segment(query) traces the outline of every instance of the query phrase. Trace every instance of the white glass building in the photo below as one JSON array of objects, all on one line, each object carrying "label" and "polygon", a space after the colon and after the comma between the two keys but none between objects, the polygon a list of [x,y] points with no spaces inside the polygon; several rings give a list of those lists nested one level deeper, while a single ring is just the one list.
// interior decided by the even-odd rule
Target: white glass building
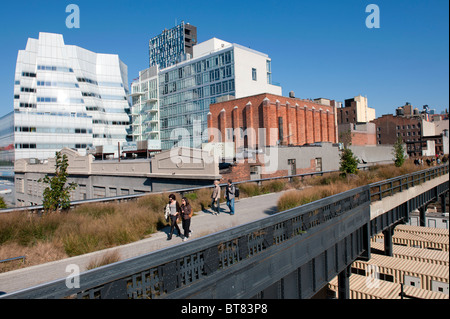
[{"label": "white glass building", "polygon": [[78,150],[81,154],[85,153],[87,148],[103,145],[114,145],[125,142],[129,125],[129,104],[127,98],[128,91],[127,66],[114,54],[100,54],[72,45],[65,45],[61,34],[39,33],[39,39],[28,38],[26,49],[18,52],[15,75],[14,100],[15,159],[26,158],[46,159],[54,156],[55,152],[67,147]]},{"label": "white glass building", "polygon": [[[280,86],[272,84],[271,60],[266,54],[235,44],[214,38],[193,46],[193,58],[160,70],[151,78],[158,86],[158,101],[154,101],[154,107],[160,106],[156,112],[159,117],[160,130],[158,134],[147,135],[143,134],[152,123],[145,119],[146,115],[143,109],[142,100],[138,101],[137,97],[133,97],[132,114],[136,115],[133,120],[134,140],[161,138],[161,149],[166,150],[174,146],[201,147],[201,142],[207,142],[207,138],[202,141],[195,138],[207,129],[207,115],[209,111],[209,105],[225,99],[238,98],[263,93],[282,95],[282,90]],[[139,93],[144,94],[146,90],[142,90],[142,79],[132,83],[132,90],[140,89]],[[200,124],[194,133],[194,121]]]}]

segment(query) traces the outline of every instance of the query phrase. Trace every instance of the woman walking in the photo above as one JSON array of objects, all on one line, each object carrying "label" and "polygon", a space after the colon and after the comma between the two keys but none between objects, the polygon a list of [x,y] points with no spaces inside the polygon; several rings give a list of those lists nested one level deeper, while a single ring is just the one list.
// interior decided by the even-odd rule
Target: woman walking
[{"label": "woman walking", "polygon": [[180,217],[181,213],[181,208],[179,204],[176,200],[176,198],[174,194],[170,194],[169,197],[169,216],[171,224],[170,232],[168,236],[167,240],[171,240],[174,230],[174,228],[176,228],[178,232],[178,236],[181,236],[181,232],[179,227],[177,223],[178,217]]},{"label": "woman walking", "polygon": [[220,211],[220,191],[221,191],[218,180],[215,180],[214,182],[214,186],[213,191],[211,195],[212,203],[211,201],[211,206],[214,215],[218,215]]},{"label": "woman walking", "polygon": [[193,212],[191,205],[189,203],[188,199],[185,197],[183,197],[181,203],[181,207],[182,225],[184,232],[184,236],[183,241],[185,241],[189,238],[191,219]]}]

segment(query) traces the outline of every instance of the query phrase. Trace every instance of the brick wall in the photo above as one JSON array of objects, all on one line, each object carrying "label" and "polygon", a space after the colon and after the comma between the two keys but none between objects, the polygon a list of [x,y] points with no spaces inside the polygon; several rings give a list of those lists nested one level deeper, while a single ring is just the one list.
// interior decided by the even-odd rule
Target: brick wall
[{"label": "brick wall", "polygon": [[[259,128],[264,128],[266,132],[265,139],[260,142],[266,145],[275,146],[278,140],[284,145],[303,145],[307,143],[322,142],[337,142],[334,107],[296,98],[291,98],[266,93],[223,102],[210,105],[210,113],[208,113],[208,129],[216,128],[221,131],[214,141],[219,142],[231,141],[225,132],[226,128],[237,129],[247,130],[247,137],[235,136],[236,146],[255,147],[259,144]],[[210,132],[210,141],[213,141],[213,136]],[[279,137],[282,128],[282,138]]]},{"label": "brick wall", "polygon": [[[260,178],[266,178],[279,177],[284,176],[291,175],[291,173],[288,169],[280,170],[270,174],[264,173],[264,163],[256,162],[256,164],[254,160],[249,163],[248,159],[244,159],[246,160],[236,164],[227,169],[222,170],[220,173],[223,176],[219,183],[226,183],[230,179],[234,182],[238,182],[252,179],[251,178],[250,173],[250,166],[261,165],[261,173]],[[315,160],[311,158],[310,162],[310,166],[307,168],[296,168],[296,174],[304,174],[314,172],[316,171]]]}]

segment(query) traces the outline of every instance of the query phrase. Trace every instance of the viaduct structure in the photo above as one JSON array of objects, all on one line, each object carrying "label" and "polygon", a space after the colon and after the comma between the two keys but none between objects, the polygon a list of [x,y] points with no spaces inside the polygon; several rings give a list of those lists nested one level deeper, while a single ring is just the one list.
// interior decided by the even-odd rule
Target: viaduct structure
[{"label": "viaduct structure", "polygon": [[418,209],[422,211],[431,202],[448,195],[449,183],[449,166],[445,165],[360,187],[251,222],[193,240],[182,245],[178,245],[88,271],[80,275],[81,286],[77,288],[68,288],[64,279],[59,280],[4,295],[0,298],[62,298],[70,296],[81,298],[197,298],[205,299],[266,298],[311,298],[329,283],[334,277],[338,276],[338,295],[341,300],[349,298],[350,266],[356,259],[371,260],[371,237],[383,232],[385,253],[392,255],[392,232],[395,227],[408,221],[413,210]]}]

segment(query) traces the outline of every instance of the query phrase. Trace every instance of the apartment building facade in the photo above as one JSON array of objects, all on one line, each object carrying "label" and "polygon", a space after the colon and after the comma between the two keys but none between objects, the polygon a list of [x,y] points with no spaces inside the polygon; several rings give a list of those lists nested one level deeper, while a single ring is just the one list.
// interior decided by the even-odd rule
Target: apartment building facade
[{"label": "apartment building facade", "polygon": [[[147,121],[133,120],[133,128],[137,134],[133,135],[133,140],[154,139],[160,138],[162,151],[177,146],[201,148],[201,142],[208,142],[207,131],[207,116],[210,104],[225,100],[266,92],[281,95],[282,91],[280,86],[272,84],[271,60],[266,54],[235,44],[215,38],[214,38],[193,46],[193,58],[158,71],[150,79],[156,81],[158,101],[154,101],[154,107],[158,107],[159,125],[159,132],[149,136],[139,132],[145,132],[145,127],[149,127],[151,123]],[[132,115],[136,114],[136,119],[143,114],[142,101],[139,101],[140,110],[136,107],[137,99],[132,102]],[[132,92],[139,84],[140,80],[132,83]],[[141,91],[143,96],[146,92]],[[156,130],[156,121],[154,126]]]},{"label": "apartment building facade", "polygon": [[368,107],[368,101],[367,97],[359,95],[350,99],[346,99],[343,106],[337,110],[338,114],[337,118],[338,120],[338,124],[345,124],[352,123],[356,124],[369,122],[375,119],[375,109]]},{"label": "apartment building facade", "polygon": [[183,21],[178,25],[170,29],[166,29],[160,34],[149,40],[149,67],[157,66],[162,69],[181,62],[192,57],[193,53],[193,47],[197,42],[197,28]]}]

